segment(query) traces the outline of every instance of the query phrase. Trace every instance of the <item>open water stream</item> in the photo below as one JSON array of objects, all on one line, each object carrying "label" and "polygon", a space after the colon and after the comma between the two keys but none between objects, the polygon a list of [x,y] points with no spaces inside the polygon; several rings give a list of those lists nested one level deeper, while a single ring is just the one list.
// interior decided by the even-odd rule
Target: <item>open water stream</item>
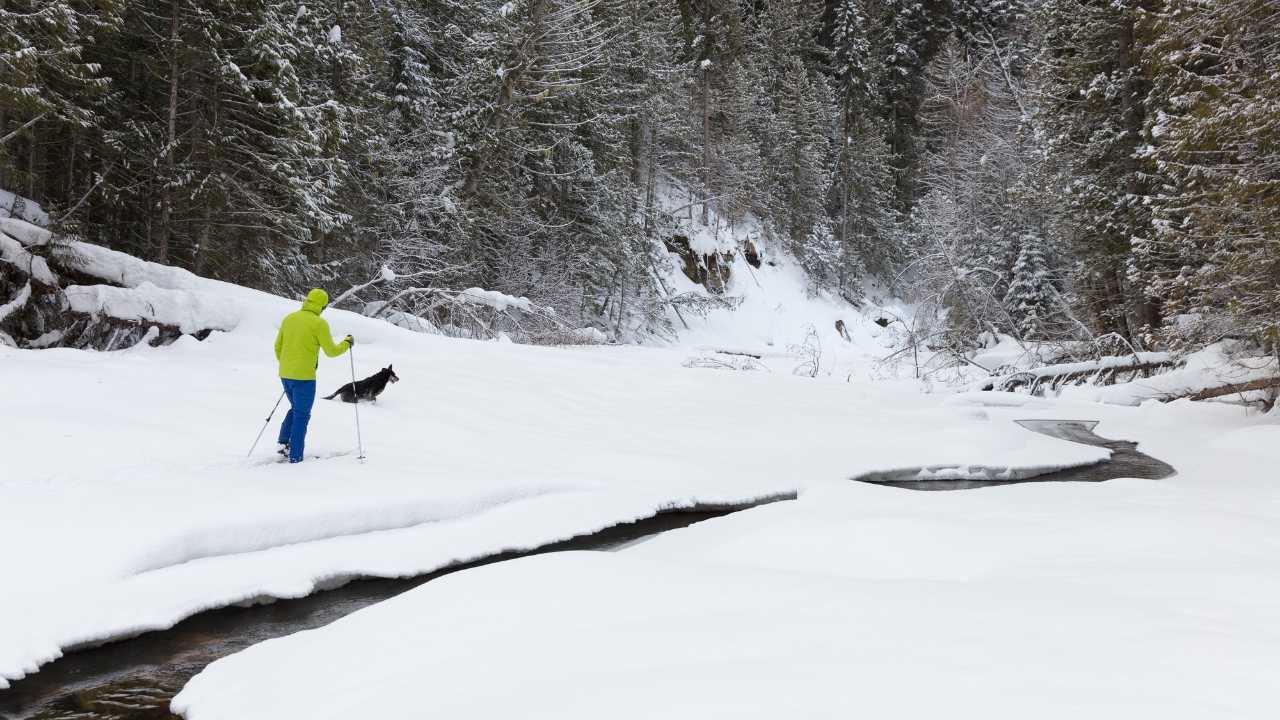
[{"label": "open water stream", "polygon": [[[745,505],[706,507],[668,512],[527,552],[509,552],[409,579],[363,579],[300,599],[215,610],[196,615],[169,629],[70,653],[0,692],[0,719],[9,720],[175,720],[168,710],[170,700],[190,678],[211,662],[262,641],[327,624],[361,608],[397,595],[448,573],[533,554],[569,550],[609,550],[624,547],[647,537],[766,503],[795,498],[784,495]],[[1122,477],[1161,479],[1175,473],[1169,465],[1137,452],[1135,443],[1103,439],[1092,432],[1093,423],[1074,421],[1037,420],[1020,422],[1026,428],[1066,440],[1110,448],[1110,461],[1018,479],[916,479],[918,468],[860,480],[912,490],[954,490],[1024,482],[1099,481]]]}]

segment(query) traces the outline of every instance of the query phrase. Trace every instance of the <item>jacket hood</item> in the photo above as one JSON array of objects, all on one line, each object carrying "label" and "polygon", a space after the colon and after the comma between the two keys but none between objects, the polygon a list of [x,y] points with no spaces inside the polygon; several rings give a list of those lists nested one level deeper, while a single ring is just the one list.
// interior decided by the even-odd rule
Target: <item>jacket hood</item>
[{"label": "jacket hood", "polygon": [[310,291],[302,305],[302,309],[319,315],[325,308],[329,302],[329,298],[327,294],[323,289],[315,288]]}]

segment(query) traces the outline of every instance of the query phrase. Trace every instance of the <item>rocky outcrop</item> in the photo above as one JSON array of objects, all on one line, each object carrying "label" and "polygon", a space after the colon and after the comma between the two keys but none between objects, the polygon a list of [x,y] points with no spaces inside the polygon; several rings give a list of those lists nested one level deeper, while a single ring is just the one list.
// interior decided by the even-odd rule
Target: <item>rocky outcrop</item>
[{"label": "rocky outcrop", "polygon": [[115,351],[145,342],[153,347],[168,344],[185,334],[203,340],[214,330],[227,330],[235,325],[235,317],[217,298],[181,287],[186,278],[177,276],[177,271],[95,246],[58,239],[49,231],[16,218],[0,217],[0,344],[31,349],[62,347]]},{"label": "rocky outcrop", "polygon": [[664,244],[669,252],[676,254],[680,259],[682,272],[693,282],[702,285],[709,291],[716,294],[724,294],[731,275],[731,266],[733,258],[732,254],[715,252],[708,254],[700,254],[692,248],[689,238],[681,234],[675,234],[669,239],[664,239]]}]

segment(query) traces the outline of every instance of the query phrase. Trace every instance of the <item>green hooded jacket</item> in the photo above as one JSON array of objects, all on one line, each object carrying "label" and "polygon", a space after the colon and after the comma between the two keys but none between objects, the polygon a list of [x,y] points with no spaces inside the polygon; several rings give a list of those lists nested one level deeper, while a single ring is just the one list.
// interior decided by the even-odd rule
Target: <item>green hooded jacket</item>
[{"label": "green hooded jacket", "polygon": [[275,343],[275,353],[279,363],[280,378],[296,380],[315,380],[318,363],[318,352],[322,348],[328,357],[337,357],[349,350],[349,345],[345,340],[339,343],[332,341],[329,325],[320,315],[328,303],[328,295],[324,290],[316,288],[310,291],[300,310],[287,315],[282,321]]}]

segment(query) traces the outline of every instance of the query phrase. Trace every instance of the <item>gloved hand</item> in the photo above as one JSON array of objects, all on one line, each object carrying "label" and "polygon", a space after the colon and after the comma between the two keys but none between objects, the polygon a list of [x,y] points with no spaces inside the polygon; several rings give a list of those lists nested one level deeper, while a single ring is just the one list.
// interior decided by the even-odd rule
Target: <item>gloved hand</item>
[{"label": "gloved hand", "polygon": [[347,335],[344,339],[347,344],[349,348],[353,347],[355,343],[354,339],[352,335]]}]

